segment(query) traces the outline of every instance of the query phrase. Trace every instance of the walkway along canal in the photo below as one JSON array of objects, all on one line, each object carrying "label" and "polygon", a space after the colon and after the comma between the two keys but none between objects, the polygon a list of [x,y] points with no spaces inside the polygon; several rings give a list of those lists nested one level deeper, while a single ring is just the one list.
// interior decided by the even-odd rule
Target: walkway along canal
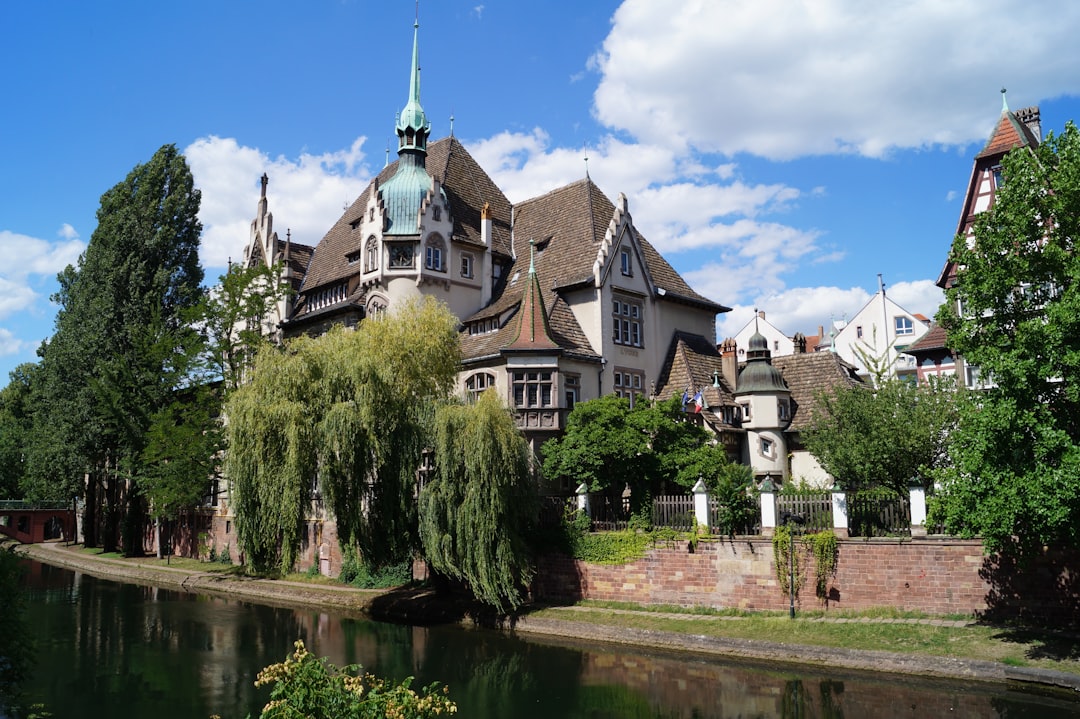
[{"label": "walkway along canal", "polygon": [[[288,609],[250,603],[255,579],[235,582],[247,598],[225,598],[136,584],[120,584],[35,563],[29,576],[31,620],[39,634],[41,664],[31,691],[58,716],[106,716],[205,717],[215,712],[227,718],[256,714],[266,698],[251,686],[258,669],[284,657],[297,637],[336,663],[359,662],[372,671],[395,678],[416,675],[418,686],[436,680],[448,683],[463,717],[652,717],[817,716],[821,717],[964,716],[1076,716],[1077,703],[1012,691],[1006,685],[853,673],[845,670],[721,659],[698,654],[665,652],[557,639],[535,639],[455,626],[421,628],[373,622],[359,618],[357,607]],[[57,545],[26,548],[51,560],[66,559],[113,567]],[[560,630],[585,639],[582,623],[565,622]],[[208,581],[189,574],[172,572],[181,586]],[[710,651],[694,638],[682,635],[697,651]],[[317,601],[311,593],[295,603]],[[797,656],[789,645],[786,657]]]}]

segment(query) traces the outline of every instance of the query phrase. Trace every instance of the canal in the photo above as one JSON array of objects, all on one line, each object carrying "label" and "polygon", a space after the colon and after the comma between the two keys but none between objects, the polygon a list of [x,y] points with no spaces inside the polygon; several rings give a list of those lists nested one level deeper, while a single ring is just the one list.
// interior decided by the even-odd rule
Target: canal
[{"label": "canal", "polygon": [[676,719],[775,717],[816,719],[909,717],[1038,718],[1076,717],[1080,704],[1059,697],[1013,691],[1001,686],[833,672],[815,668],[780,667],[560,642],[524,640],[496,632],[448,627],[412,627],[380,623],[314,610],[285,609],[105,580],[27,560],[28,610],[37,640],[38,665],[28,688],[31,700],[43,702],[56,719],[133,717],[205,719],[215,713],[226,719],[256,718],[269,693],[252,685],[260,668],[283,659],[299,637],[313,652],[338,664],[359,663],[372,672],[394,679],[415,675],[417,688],[436,680],[449,685],[462,717],[473,719]]}]

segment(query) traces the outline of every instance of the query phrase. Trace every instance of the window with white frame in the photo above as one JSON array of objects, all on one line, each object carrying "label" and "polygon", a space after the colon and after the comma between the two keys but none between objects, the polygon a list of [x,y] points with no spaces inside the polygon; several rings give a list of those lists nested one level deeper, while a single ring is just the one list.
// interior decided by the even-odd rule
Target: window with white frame
[{"label": "window with white frame", "polygon": [[898,336],[910,335],[914,334],[914,324],[912,318],[905,316],[897,316],[894,318],[895,334]]},{"label": "window with white frame", "polygon": [[474,260],[473,255],[467,253],[463,253],[460,258],[460,276],[466,278],[473,278],[473,266]]},{"label": "window with white frame", "polygon": [[550,370],[534,370],[532,371],[513,371],[512,376],[512,386],[515,408],[541,408],[553,406],[553,377],[554,373]]},{"label": "window with white frame", "polygon": [[445,272],[446,268],[444,263],[445,253],[445,244],[439,235],[434,235],[428,238],[425,249],[425,267],[430,270]]},{"label": "window with white frame", "polygon": [[616,344],[637,347],[643,347],[643,304],[639,301],[620,298],[614,298],[612,308],[612,317],[613,321],[612,338]]},{"label": "window with white frame", "polygon": [[771,440],[765,438],[761,438],[760,443],[761,452],[762,456],[770,458],[774,457],[775,443]]},{"label": "window with white frame", "polygon": [[580,375],[563,375],[564,407],[568,410],[572,410],[576,404],[580,396]]},{"label": "window with white frame", "polygon": [[633,407],[636,396],[644,394],[645,378],[644,372],[639,370],[616,368],[614,372],[613,380],[614,384],[614,392],[617,396],[627,398]]},{"label": "window with white frame", "polygon": [[630,249],[625,247],[620,250],[620,264],[621,274],[624,276],[632,276],[632,261]]},{"label": "window with white frame", "polygon": [[365,247],[365,272],[371,272],[377,270],[379,266],[379,258],[378,241],[374,236],[367,240]]},{"label": "window with white frame", "polygon": [[493,374],[483,372],[471,375],[467,378],[465,383],[467,399],[471,402],[475,402],[484,391],[494,386],[495,382],[495,378]]}]

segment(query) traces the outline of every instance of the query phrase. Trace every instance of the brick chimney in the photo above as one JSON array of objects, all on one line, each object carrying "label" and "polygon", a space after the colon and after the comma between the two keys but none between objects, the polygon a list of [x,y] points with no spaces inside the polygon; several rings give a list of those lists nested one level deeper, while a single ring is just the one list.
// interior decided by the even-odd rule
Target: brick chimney
[{"label": "brick chimney", "polygon": [[721,362],[721,371],[730,389],[734,392],[737,388],[738,363],[737,354],[737,344],[734,338],[728,337],[720,344]]}]

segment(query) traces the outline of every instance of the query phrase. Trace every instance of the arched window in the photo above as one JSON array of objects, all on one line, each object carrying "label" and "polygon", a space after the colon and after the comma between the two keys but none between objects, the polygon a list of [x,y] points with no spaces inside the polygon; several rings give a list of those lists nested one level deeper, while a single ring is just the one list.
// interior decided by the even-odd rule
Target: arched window
[{"label": "arched window", "polygon": [[388,303],[386,299],[377,295],[369,298],[366,305],[366,316],[371,319],[378,319],[386,314]]},{"label": "arched window", "polygon": [[367,241],[365,247],[365,272],[371,272],[377,270],[379,266],[379,256],[378,243],[376,237],[370,237]]},{"label": "arched window", "polygon": [[445,243],[439,234],[432,234],[427,240],[425,248],[425,265],[426,269],[442,272],[446,272],[446,258]]},{"label": "arched window", "polygon": [[493,374],[487,373],[477,373],[470,376],[466,379],[466,397],[471,402],[475,402],[480,395],[489,388],[494,386],[495,378]]}]

